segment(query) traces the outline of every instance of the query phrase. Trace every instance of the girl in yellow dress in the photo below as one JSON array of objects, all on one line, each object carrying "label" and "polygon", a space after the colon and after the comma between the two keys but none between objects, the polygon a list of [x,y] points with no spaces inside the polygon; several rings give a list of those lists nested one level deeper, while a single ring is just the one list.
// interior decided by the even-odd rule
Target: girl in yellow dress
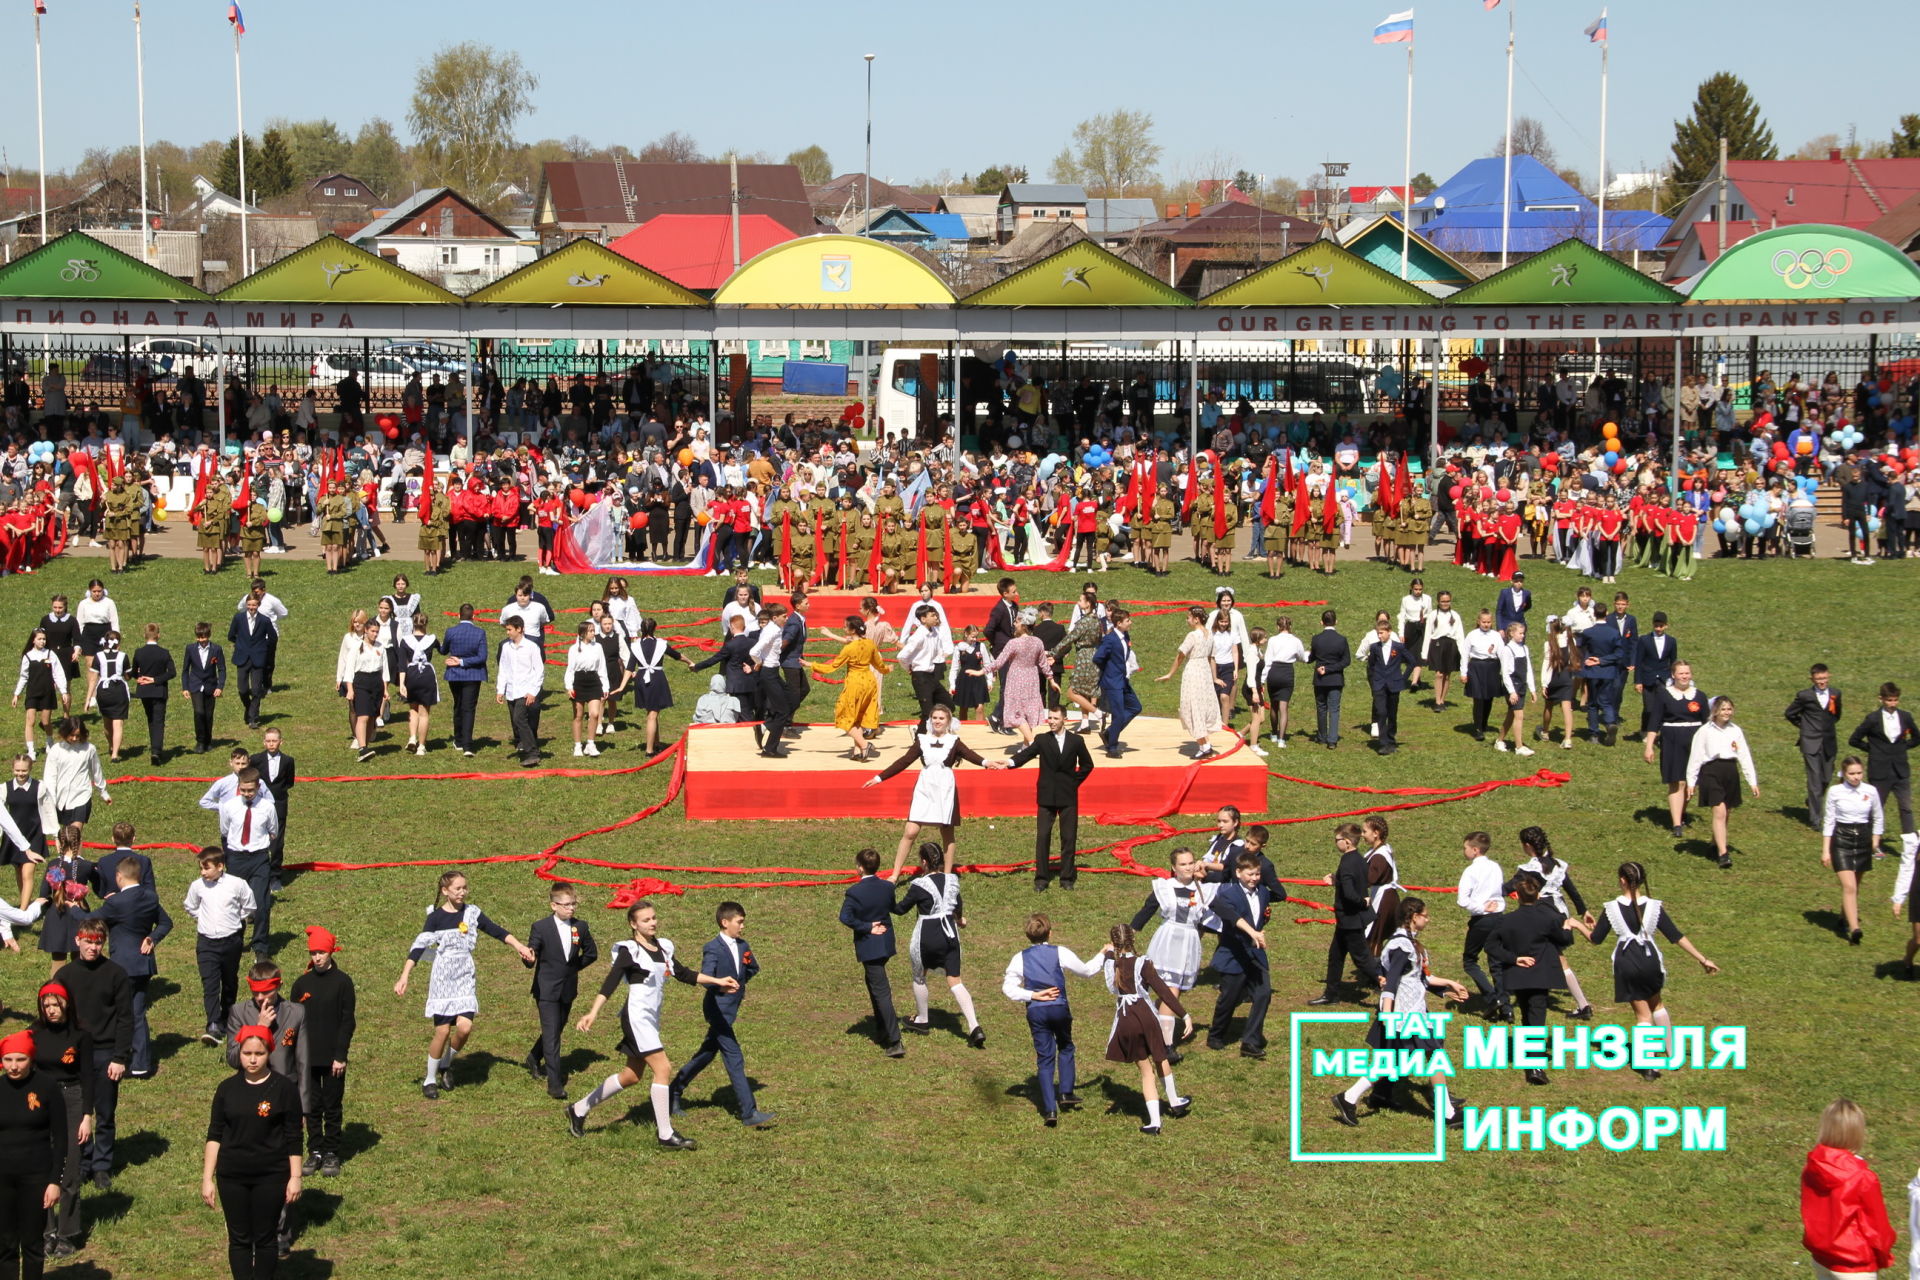
[{"label": "girl in yellow dress", "polygon": [[853,741],[848,758],[859,761],[878,757],[878,752],[867,745],[865,735],[879,728],[878,709],[879,686],[874,673],[891,671],[893,665],[881,656],[875,644],[866,638],[866,623],[857,615],[845,619],[849,638],[838,654],[828,662],[811,664],[814,672],[824,675],[844,666],[848,672],[835,707],[834,724]]}]

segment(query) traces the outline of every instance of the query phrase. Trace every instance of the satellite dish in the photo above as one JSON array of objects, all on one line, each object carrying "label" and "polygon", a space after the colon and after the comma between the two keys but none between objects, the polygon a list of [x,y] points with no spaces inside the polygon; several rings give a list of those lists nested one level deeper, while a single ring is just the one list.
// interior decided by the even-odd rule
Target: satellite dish
[{"label": "satellite dish", "polygon": [[1439,211],[1444,211],[1447,206],[1447,202],[1445,196],[1436,196],[1434,199],[1434,208]]}]

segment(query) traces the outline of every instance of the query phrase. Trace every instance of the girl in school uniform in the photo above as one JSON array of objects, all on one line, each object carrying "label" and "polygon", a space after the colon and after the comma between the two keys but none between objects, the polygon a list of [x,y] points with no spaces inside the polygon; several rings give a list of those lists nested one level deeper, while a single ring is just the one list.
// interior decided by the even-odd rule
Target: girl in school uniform
[{"label": "girl in school uniform", "polygon": [[1580,655],[1564,622],[1550,615],[1539,661],[1539,678],[1543,681],[1542,698],[1543,703],[1542,722],[1532,733],[1536,742],[1550,739],[1552,717],[1556,706],[1560,709],[1562,725],[1561,747],[1572,750],[1574,735],[1573,705],[1574,697],[1574,666]]},{"label": "girl in school uniform", "polygon": [[42,791],[41,782],[31,776],[32,760],[23,753],[15,756],[11,770],[12,778],[5,788],[4,811],[0,813],[0,853],[4,853],[6,863],[18,867],[19,899],[22,910],[41,900],[38,891],[39,867],[45,864],[48,851],[40,802]]},{"label": "girl in school uniform", "polygon": [[1710,721],[1695,732],[1689,754],[1686,775],[1688,795],[1711,810],[1713,837],[1721,870],[1732,868],[1728,842],[1728,819],[1730,810],[1741,803],[1739,784],[1742,774],[1754,798],[1760,795],[1752,753],[1742,729],[1733,723],[1734,702],[1724,695],[1712,699]]},{"label": "girl in school uniform", "polygon": [[990,655],[984,643],[981,628],[970,624],[964,629],[962,641],[955,647],[954,672],[950,677],[960,721],[972,719],[972,713],[989,700],[989,677],[986,670]]},{"label": "girl in school uniform", "polygon": [[1365,850],[1370,906],[1375,915],[1368,939],[1373,951],[1377,956],[1395,926],[1398,916],[1400,897],[1396,857],[1388,838],[1388,821],[1379,815],[1368,815],[1361,824],[1361,836]]},{"label": "girl in school uniform", "polygon": [[383,727],[391,715],[390,688],[399,686],[403,658],[400,641],[402,635],[392,596],[383,596],[377,604],[375,613],[369,625],[371,630],[370,639],[380,650],[385,660],[384,679],[380,703],[374,727]]},{"label": "girl in school uniform", "polygon": [[889,766],[862,784],[863,790],[890,779],[917,760],[923,766],[915,782],[909,814],[897,848],[895,864],[887,879],[896,881],[914,841],[925,826],[938,827],[942,838],[941,870],[952,870],[960,818],[952,763],[957,759],[988,769],[1006,769],[1006,760],[986,761],[954,734],[951,709],[938,703],[929,710],[926,732],[916,733],[906,751]]},{"label": "girl in school uniform", "polygon": [[[1519,831],[1518,838],[1527,857],[1515,869],[1514,875],[1502,887],[1502,895],[1516,894],[1522,872],[1537,876],[1542,884],[1537,899],[1565,917],[1572,918],[1567,906],[1569,900],[1587,924],[1595,922],[1576,885],[1572,882],[1569,865],[1557,858],[1543,829],[1537,826],[1529,826]],[[1576,1008],[1569,1016],[1575,1020],[1591,1021],[1592,1011],[1578,979],[1565,957],[1563,946],[1560,964],[1565,987],[1575,1001]]]},{"label": "girl in school uniform", "polygon": [[49,955],[53,970],[77,956],[76,938],[80,926],[90,909],[88,895],[93,876],[93,863],[82,855],[82,826],[74,822],[60,829],[57,836],[58,854],[43,865],[39,893],[49,904],[42,917],[38,947]]},{"label": "girl in school uniform", "polygon": [[1112,925],[1104,968],[1106,982],[1117,1003],[1105,1057],[1112,1063],[1138,1063],[1148,1123],[1141,1126],[1141,1133],[1157,1137],[1161,1131],[1161,1107],[1156,1075],[1164,1081],[1169,1115],[1179,1118],[1189,1114],[1192,1100],[1179,1094],[1161,1022],[1148,1003],[1150,994],[1177,1019],[1188,1015],[1177,994],[1161,976],[1150,958],[1136,954],[1134,930],[1127,924]]},{"label": "girl in school uniform", "polygon": [[439,638],[428,630],[426,613],[416,610],[411,614],[410,631],[402,640],[403,661],[400,684],[408,708],[409,730],[408,746],[421,756],[427,754],[432,708],[439,702],[439,680],[433,661],[440,650]]},{"label": "girl in school uniform", "polygon": [[130,689],[128,681],[128,660],[120,645],[120,637],[118,631],[111,631],[101,647],[89,659],[89,687],[92,692],[90,700],[98,709],[107,728],[109,748],[109,762],[119,762],[130,705]]},{"label": "girl in school uniform", "polygon": [[537,961],[533,952],[468,901],[469,885],[464,873],[451,869],[440,876],[435,905],[427,910],[422,930],[415,937],[393,991],[404,998],[416,963],[431,949],[435,954],[424,1012],[434,1025],[421,1094],[428,1100],[438,1100],[442,1089],[452,1090],[450,1072],[456,1053],[469,1039],[478,1010],[477,973],[473,956],[481,932],[506,944],[530,967]]},{"label": "girl in school uniform", "polygon": [[1256,738],[1268,715],[1273,719],[1270,739],[1277,748],[1285,749],[1290,715],[1290,701],[1295,689],[1296,665],[1308,661],[1309,655],[1305,646],[1294,632],[1290,616],[1276,615],[1275,632],[1258,650],[1257,682],[1264,690],[1263,702],[1256,709],[1250,738]]},{"label": "girl in school uniform", "polygon": [[1410,688],[1418,690],[1425,660],[1427,625],[1429,615],[1433,612],[1434,600],[1426,595],[1423,581],[1416,577],[1409,585],[1409,591],[1401,600],[1395,622],[1395,629],[1401,637],[1408,651],[1417,657],[1410,679]]},{"label": "girl in school uniform", "polygon": [[[1612,957],[1616,1003],[1631,1003],[1637,1026],[1656,1025],[1669,1028],[1673,1025],[1662,999],[1667,970],[1655,934],[1680,947],[1711,975],[1720,970],[1685,937],[1660,900],[1645,896],[1647,872],[1639,862],[1622,862],[1617,873],[1622,895],[1606,904],[1597,923],[1570,919],[1567,924],[1598,945],[1610,934],[1616,939]],[[1637,1074],[1648,1080],[1660,1078],[1659,1070],[1636,1068]]]},{"label": "girl in school uniform", "polygon": [[1673,664],[1668,684],[1653,691],[1650,730],[1644,739],[1643,760],[1653,763],[1657,744],[1662,781],[1668,785],[1668,802],[1672,836],[1676,839],[1683,837],[1686,820],[1687,776],[1693,739],[1709,717],[1707,696],[1693,684],[1691,664],[1681,659]]},{"label": "girl in school uniform", "polygon": [[13,707],[20,708],[24,694],[25,708],[23,727],[25,751],[30,760],[38,757],[34,729],[37,723],[42,733],[50,735],[53,710],[68,708],[66,673],[57,655],[49,646],[47,631],[36,627],[20,660],[19,674],[12,700]]},{"label": "girl in school uniform", "polygon": [[962,954],[958,929],[965,928],[965,917],[958,876],[936,869],[943,850],[929,841],[919,847],[923,874],[909,881],[907,892],[892,908],[895,915],[919,911],[909,948],[916,1016],[901,1023],[902,1029],[920,1035],[929,1034],[929,992],[927,977],[930,969],[941,969],[968,1027],[967,1042],[976,1049],[985,1048],[986,1036],[978,1022],[975,1007],[961,976]]},{"label": "girl in school uniform", "polygon": [[363,763],[373,757],[372,734],[384,700],[387,658],[379,639],[378,624],[361,610],[356,610],[351,619],[349,632],[343,637],[336,661],[336,686],[339,696],[348,700],[350,745]]},{"label": "girl in school uniform", "polygon": [[[1871,868],[1876,850],[1884,830],[1884,808],[1877,790],[1865,782],[1865,766],[1859,757],[1850,755],[1841,762],[1841,781],[1828,788],[1823,808],[1821,862],[1838,876],[1843,896],[1843,910],[1850,945],[1859,945],[1862,935],[1859,922],[1858,894],[1859,878]],[[1895,911],[1901,895],[1897,885]]]},{"label": "girl in school uniform", "polygon": [[1455,673],[1463,668],[1461,661],[1461,648],[1465,641],[1465,633],[1461,616],[1453,607],[1452,592],[1441,590],[1436,597],[1435,606],[1428,616],[1423,644],[1420,651],[1423,664],[1433,677],[1435,698],[1433,705],[1436,712],[1444,708],[1449,684]]},{"label": "girl in school uniform", "polygon": [[[1190,850],[1180,849],[1171,854],[1171,878],[1154,879],[1147,899],[1128,924],[1136,933],[1157,916],[1162,922],[1149,941],[1147,957],[1166,984],[1181,994],[1193,988],[1200,970],[1202,956],[1201,931],[1218,932],[1221,923],[1210,907],[1219,886],[1201,879],[1201,865]],[[1171,1051],[1184,1037],[1176,1034],[1178,1020],[1163,1006],[1156,1013],[1170,1057],[1178,1057]]]},{"label": "girl in school uniform", "polygon": [[[121,631],[116,603],[108,596],[104,584],[97,578],[89,582],[87,592],[75,608],[75,618],[79,625],[79,644],[83,657],[90,657],[98,653],[108,633]],[[92,703],[96,691],[90,683],[88,691],[88,704]]]},{"label": "girl in school uniform", "polygon": [[1233,632],[1233,615],[1226,607],[1217,610],[1211,621],[1208,635],[1214,688],[1220,704],[1220,719],[1223,726],[1231,725],[1239,678],[1242,647],[1241,639]]},{"label": "girl in school uniform", "polygon": [[61,593],[51,597],[49,610],[37,624],[48,635],[48,647],[57,656],[70,688],[81,673],[78,621],[68,609],[67,597]]},{"label": "girl in school uniform", "polygon": [[609,683],[604,697],[599,732],[604,735],[614,733],[618,697],[629,687],[632,676],[632,656],[627,637],[603,601],[595,601],[589,607],[589,620],[593,629],[592,638],[601,646]]},{"label": "girl in school uniform", "polygon": [[1479,612],[1477,628],[1463,640],[1461,672],[1467,695],[1473,707],[1472,732],[1475,741],[1483,743],[1493,703],[1505,695],[1501,675],[1501,651],[1504,641],[1500,633],[1494,630],[1492,611],[1483,610]]},{"label": "girl in school uniform", "polygon": [[[1468,992],[1462,983],[1431,974],[1428,952],[1418,937],[1430,921],[1423,898],[1411,897],[1398,901],[1390,937],[1377,950],[1385,978],[1379,1001],[1379,1015],[1394,1012],[1427,1012],[1427,990],[1440,990],[1447,1001],[1466,1001]],[[1431,1055],[1441,1051],[1445,1042],[1439,1037],[1395,1037],[1389,1045],[1384,1018],[1377,1016],[1367,1031],[1366,1044],[1375,1051],[1420,1051]],[[1358,1127],[1358,1105],[1375,1085],[1375,1079],[1362,1075],[1348,1088],[1332,1096],[1336,1119],[1345,1126]],[[1450,1129],[1464,1126],[1463,1098],[1448,1096],[1445,1122]],[[1444,1077],[1433,1076],[1436,1102]]]},{"label": "girl in school uniform", "polygon": [[112,804],[97,750],[89,741],[85,722],[76,717],[67,717],[56,723],[55,740],[48,748],[41,782],[61,827],[74,823],[83,825],[91,819],[92,793],[97,789],[102,803]]},{"label": "girl in school uniform", "polygon": [[637,638],[631,646],[634,668],[636,709],[645,712],[646,753],[651,757],[659,752],[659,713],[674,706],[669,684],[662,669],[668,659],[680,662],[690,670],[695,665],[678,650],[656,635],[657,620],[649,617],[642,620]]},{"label": "girl in school uniform", "polygon": [[564,686],[572,703],[572,726],[575,756],[599,756],[597,739],[603,698],[608,684],[604,650],[595,635],[592,621],[582,621],[577,630],[576,640],[568,649],[565,661]]},{"label": "girl in school uniform", "polygon": [[1531,756],[1535,752],[1523,740],[1526,707],[1540,696],[1531,661],[1525,642],[1526,628],[1524,622],[1510,625],[1498,651],[1501,683],[1508,706],[1501,731],[1494,744],[1495,751],[1508,751],[1508,737],[1512,742],[1512,751],[1519,756]]},{"label": "girl in school uniform", "polygon": [[423,610],[420,594],[412,592],[407,575],[401,574],[394,577],[390,593],[381,599],[389,606],[396,621],[398,634],[402,639],[413,633],[412,619]]},{"label": "girl in school uniform", "polygon": [[729,995],[740,988],[737,979],[715,977],[689,968],[677,959],[673,942],[658,936],[658,915],[652,902],[643,899],[630,906],[626,916],[633,938],[616,943],[609,971],[588,1012],[577,1023],[578,1031],[589,1032],[609,999],[624,986],[627,994],[619,1014],[623,1034],[617,1048],[626,1058],[626,1065],[565,1110],[569,1132],[573,1137],[585,1137],[585,1115],[598,1105],[640,1081],[643,1070],[651,1076],[649,1090],[659,1146],[671,1150],[696,1150],[698,1144],[679,1135],[673,1127],[671,1088],[672,1070],[660,1032],[660,1012],[668,978],[691,985],[716,987]]}]

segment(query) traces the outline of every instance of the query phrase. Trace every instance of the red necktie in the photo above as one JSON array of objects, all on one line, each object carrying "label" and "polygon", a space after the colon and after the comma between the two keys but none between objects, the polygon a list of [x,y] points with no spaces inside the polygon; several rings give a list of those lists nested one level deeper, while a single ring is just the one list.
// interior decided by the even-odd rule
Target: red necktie
[{"label": "red necktie", "polygon": [[243,810],[243,823],[240,838],[240,842],[243,852],[250,839],[251,825],[251,806],[247,805]]}]

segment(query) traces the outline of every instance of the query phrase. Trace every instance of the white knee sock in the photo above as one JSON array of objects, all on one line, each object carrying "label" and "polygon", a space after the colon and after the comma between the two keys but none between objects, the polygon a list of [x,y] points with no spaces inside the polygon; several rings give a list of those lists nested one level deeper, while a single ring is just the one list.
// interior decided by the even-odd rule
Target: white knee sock
[{"label": "white knee sock", "polygon": [[953,985],[951,991],[966,1021],[969,1032],[978,1028],[978,1022],[974,1005],[970,994],[964,985]]},{"label": "white knee sock", "polygon": [[1146,1101],[1146,1107],[1148,1115],[1149,1127],[1159,1127],[1161,1122],[1160,1111],[1160,1103],[1158,1099],[1151,1098]]},{"label": "white knee sock", "polygon": [[1672,1027],[1671,1017],[1666,1009],[1662,1008],[1652,1011],[1651,1016],[1654,1025],[1668,1028]]},{"label": "white knee sock", "polygon": [[1188,1100],[1179,1093],[1173,1072],[1169,1071],[1161,1075],[1168,1105],[1173,1106],[1184,1105]]},{"label": "white knee sock", "polygon": [[624,1086],[620,1078],[620,1073],[616,1072],[607,1077],[604,1081],[578,1102],[574,1103],[572,1108],[576,1115],[583,1117],[600,1104],[623,1090]]},{"label": "white knee sock", "polygon": [[1588,1008],[1588,1002],[1583,992],[1578,979],[1570,967],[1563,967],[1563,975],[1568,985],[1569,990],[1576,1002],[1576,1009]]},{"label": "white knee sock", "polygon": [[1356,1105],[1368,1094],[1373,1086],[1373,1082],[1366,1078],[1360,1078],[1342,1094],[1349,1103]]},{"label": "white knee sock", "polygon": [[440,1058],[430,1055],[426,1059],[427,1064],[425,1078],[425,1083],[430,1085],[437,1083],[441,1062]]},{"label": "white knee sock", "polygon": [[1445,1119],[1451,1120],[1458,1110],[1449,1091]]},{"label": "white knee sock", "polygon": [[1171,1013],[1161,1010],[1156,1015],[1163,1034],[1163,1041],[1170,1048],[1174,1045],[1177,1025],[1177,1020]]},{"label": "white knee sock", "polygon": [[927,984],[923,981],[917,981],[912,984],[912,988],[916,1009],[916,1021],[923,1024],[929,1020],[929,990]]},{"label": "white knee sock", "polygon": [[663,1084],[653,1083],[649,1090],[659,1138],[664,1140],[673,1137],[674,1131],[670,1109],[670,1086]]}]

